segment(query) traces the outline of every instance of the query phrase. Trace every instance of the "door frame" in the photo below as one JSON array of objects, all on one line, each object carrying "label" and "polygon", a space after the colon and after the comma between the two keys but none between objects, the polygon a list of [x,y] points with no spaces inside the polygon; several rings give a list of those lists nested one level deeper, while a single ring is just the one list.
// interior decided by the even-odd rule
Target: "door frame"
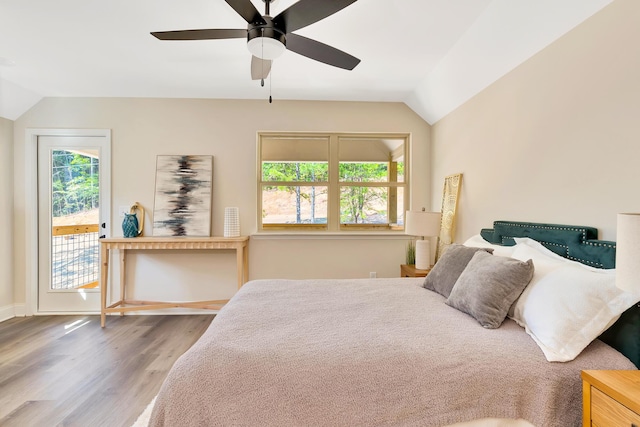
[{"label": "door frame", "polygon": [[[67,137],[104,137],[107,143],[105,149],[100,158],[100,167],[111,172],[111,129],[47,129],[33,128],[26,129],[25,142],[25,251],[25,314],[29,316],[39,314],[38,307],[38,207],[38,138],[42,136]],[[105,211],[101,210],[101,222],[106,224],[104,231],[105,236],[110,237],[110,208]],[[111,184],[110,179],[100,183],[102,191],[106,193],[107,200],[111,201]],[[48,311],[46,314],[55,314]],[[70,312],[64,314],[74,314]]]}]

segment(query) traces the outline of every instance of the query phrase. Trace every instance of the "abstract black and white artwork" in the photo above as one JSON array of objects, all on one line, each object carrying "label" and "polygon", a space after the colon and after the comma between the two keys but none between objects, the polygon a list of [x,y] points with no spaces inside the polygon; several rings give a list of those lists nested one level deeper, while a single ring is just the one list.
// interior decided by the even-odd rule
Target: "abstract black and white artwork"
[{"label": "abstract black and white artwork", "polygon": [[211,235],[211,214],[213,167],[213,156],[201,155],[157,155],[153,227],[153,236],[200,237],[207,237]]}]

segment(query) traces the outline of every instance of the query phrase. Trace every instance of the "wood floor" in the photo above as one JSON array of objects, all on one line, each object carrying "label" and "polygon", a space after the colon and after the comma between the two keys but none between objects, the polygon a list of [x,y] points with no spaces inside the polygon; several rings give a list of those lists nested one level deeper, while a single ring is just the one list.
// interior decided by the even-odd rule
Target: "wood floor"
[{"label": "wood floor", "polygon": [[100,328],[99,316],[41,316],[11,319],[0,323],[0,426],[43,427],[57,426],[104,427],[130,427],[157,393],[168,371],[178,357],[198,339],[213,319],[213,315],[168,316],[142,316],[108,317],[106,328]]}]

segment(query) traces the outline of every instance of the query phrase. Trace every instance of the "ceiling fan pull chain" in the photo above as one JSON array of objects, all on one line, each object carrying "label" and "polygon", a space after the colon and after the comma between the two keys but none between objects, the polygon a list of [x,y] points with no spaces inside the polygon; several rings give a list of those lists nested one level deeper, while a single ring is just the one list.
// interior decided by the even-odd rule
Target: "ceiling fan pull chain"
[{"label": "ceiling fan pull chain", "polygon": [[270,93],[269,98],[269,102],[271,105],[272,101],[272,95],[271,97],[272,91],[272,84],[273,66],[269,74],[269,93]]}]

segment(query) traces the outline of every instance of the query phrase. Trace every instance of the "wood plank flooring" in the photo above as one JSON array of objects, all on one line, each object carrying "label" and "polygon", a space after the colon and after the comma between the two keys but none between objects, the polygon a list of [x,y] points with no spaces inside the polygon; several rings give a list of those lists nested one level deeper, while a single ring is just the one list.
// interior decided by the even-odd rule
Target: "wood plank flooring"
[{"label": "wood plank flooring", "polygon": [[178,357],[196,341],[211,323],[214,315],[164,315],[160,316],[108,316],[106,328],[101,329],[99,316],[40,316],[11,319],[0,323],[0,426],[39,427],[61,426],[106,427],[131,426],[157,393],[168,371]]}]

